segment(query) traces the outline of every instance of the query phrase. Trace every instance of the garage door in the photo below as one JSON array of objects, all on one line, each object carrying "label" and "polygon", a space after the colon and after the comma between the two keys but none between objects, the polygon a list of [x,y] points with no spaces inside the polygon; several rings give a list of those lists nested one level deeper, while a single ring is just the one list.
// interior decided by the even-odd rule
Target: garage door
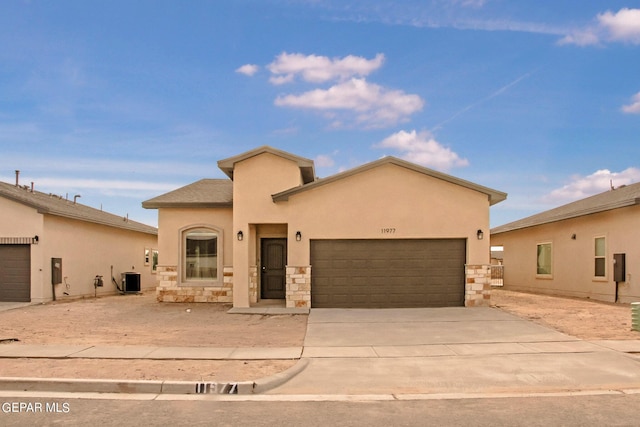
[{"label": "garage door", "polygon": [[30,245],[0,245],[0,301],[9,302],[30,302]]},{"label": "garage door", "polygon": [[311,240],[311,262],[312,278],[311,285],[312,307],[339,308],[386,308],[464,306],[464,267],[466,256],[466,239],[404,239],[402,240]]}]

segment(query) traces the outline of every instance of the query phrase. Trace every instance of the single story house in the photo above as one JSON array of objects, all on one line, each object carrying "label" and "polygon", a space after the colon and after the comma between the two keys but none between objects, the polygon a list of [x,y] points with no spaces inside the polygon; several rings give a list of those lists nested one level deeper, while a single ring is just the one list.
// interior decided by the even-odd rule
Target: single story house
[{"label": "single story house", "polygon": [[489,261],[489,237],[483,238],[489,227],[489,207],[505,199],[506,194],[392,157],[387,157],[323,179],[316,178],[313,161],[272,147],[264,146],[217,162],[229,179],[205,179],[143,202],[143,208],[158,209],[159,236],[158,297],[160,301],[230,302],[236,307],[249,307],[265,300],[278,300],[288,308],[333,307],[408,307],[488,305],[490,284]]},{"label": "single story house", "polygon": [[640,300],[640,277],[635,277],[637,265],[632,260],[640,260],[640,182],[614,189],[492,229],[491,234],[491,245],[503,247],[504,289],[547,294],[580,297],[608,301],[631,302]]},{"label": "single story house", "polygon": [[[56,299],[112,294],[119,291],[110,278],[115,277],[117,285],[124,291],[133,291],[155,286],[153,267],[154,253],[157,259],[157,229],[153,227],[77,203],[77,196],[72,200],[55,195],[35,191],[32,186],[20,186],[16,172],[16,184],[0,183],[0,301],[27,302],[44,302]],[[123,273],[129,273],[124,276],[128,289],[122,289]],[[96,276],[101,276],[101,281],[97,280]]]}]

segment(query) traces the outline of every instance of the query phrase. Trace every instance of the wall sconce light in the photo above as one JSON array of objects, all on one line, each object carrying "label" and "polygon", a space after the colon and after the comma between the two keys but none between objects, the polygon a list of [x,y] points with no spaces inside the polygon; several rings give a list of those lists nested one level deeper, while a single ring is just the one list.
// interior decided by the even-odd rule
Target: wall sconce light
[{"label": "wall sconce light", "polygon": [[300,231],[297,231],[295,235],[296,241],[301,241],[302,236]]},{"label": "wall sconce light", "polygon": [[37,235],[35,235],[32,239],[33,244],[37,244],[39,241],[39,236]]},{"label": "wall sconce light", "polygon": [[237,232],[237,239],[238,241],[242,241],[244,236],[243,237],[243,233],[241,230]]},{"label": "wall sconce light", "polygon": [[575,233],[571,235],[571,239],[574,240],[576,240],[577,237]]},{"label": "wall sconce light", "polygon": [[484,236],[483,230],[479,229],[477,231],[477,238],[478,240],[482,240]]}]

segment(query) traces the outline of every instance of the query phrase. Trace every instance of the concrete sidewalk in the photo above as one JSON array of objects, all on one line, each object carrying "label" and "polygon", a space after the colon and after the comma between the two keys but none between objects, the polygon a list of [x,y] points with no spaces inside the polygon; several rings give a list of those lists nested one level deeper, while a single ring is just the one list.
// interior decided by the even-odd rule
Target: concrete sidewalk
[{"label": "concrete sidewalk", "polygon": [[81,358],[104,359],[140,359],[163,360],[272,360],[280,359],[287,360],[300,358],[303,347],[261,348],[187,347],[122,346],[59,345],[42,345],[11,343],[0,345],[0,358]]}]

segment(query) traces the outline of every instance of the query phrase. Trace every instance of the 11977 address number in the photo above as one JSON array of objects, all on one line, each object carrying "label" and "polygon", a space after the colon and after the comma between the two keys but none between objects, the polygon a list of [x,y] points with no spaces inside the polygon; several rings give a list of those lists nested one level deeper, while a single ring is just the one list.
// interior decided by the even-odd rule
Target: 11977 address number
[{"label": "11977 address number", "polygon": [[384,234],[394,234],[396,232],[396,228],[381,228],[381,233]]}]

